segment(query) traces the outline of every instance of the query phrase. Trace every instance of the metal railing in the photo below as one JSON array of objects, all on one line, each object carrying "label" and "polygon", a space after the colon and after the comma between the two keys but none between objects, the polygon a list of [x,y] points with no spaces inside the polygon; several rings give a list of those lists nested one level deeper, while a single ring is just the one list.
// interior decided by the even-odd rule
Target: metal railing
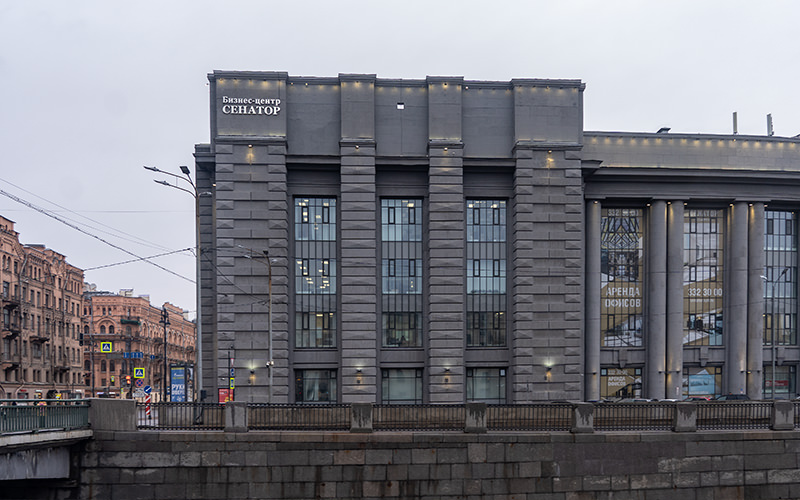
[{"label": "metal railing", "polygon": [[[532,404],[486,405],[476,425],[473,413],[468,414],[467,405],[459,404],[391,405],[367,405],[370,423],[367,431],[468,431],[467,427],[478,425],[486,431],[567,432],[575,431],[576,409],[580,406],[572,403],[536,403]],[[251,430],[326,431],[349,431],[359,426],[352,420],[361,418],[349,404],[281,404],[239,403],[244,413],[242,424]],[[621,431],[675,431],[679,417],[677,404],[673,402],[635,402],[631,403],[599,403],[589,406],[591,421],[586,428],[590,432]],[[206,430],[224,430],[226,426],[226,404],[207,403],[136,403],[137,423],[139,429]],[[733,402],[706,402],[692,404],[691,428],[703,430],[771,429],[775,410],[771,401],[737,401]],[[794,402],[788,424],[800,429],[800,402]]]},{"label": "metal railing", "polygon": [[85,400],[32,400],[2,399],[0,403],[0,434],[6,434],[32,432],[38,432],[50,430],[71,430],[89,428],[89,402]]},{"label": "metal railing", "polygon": [[301,405],[281,404],[251,404],[247,406],[247,420],[249,429],[258,430],[315,430],[346,431],[350,429],[351,423],[351,410],[350,405],[340,404],[305,404]]},{"label": "metal railing", "polygon": [[645,430],[673,430],[676,408],[675,404],[669,403],[646,402],[636,403],[605,403],[594,406],[594,429],[600,431]]},{"label": "metal railing", "polygon": [[573,405],[566,403],[540,404],[494,405],[487,405],[487,430],[500,431],[570,431],[572,423]]},{"label": "metal railing", "polygon": [[464,405],[453,405],[429,404],[427,405],[374,405],[373,410],[373,430],[392,431],[412,430],[419,431],[464,431],[466,410]]},{"label": "metal railing", "polygon": [[706,430],[769,429],[771,424],[772,410],[772,402],[740,401],[742,402],[709,402],[697,404],[697,430]]},{"label": "metal railing", "polygon": [[158,403],[136,403],[137,418],[137,427],[141,429],[199,430],[223,430],[225,426],[225,405],[213,403],[197,403],[193,402],[183,403],[174,402]]}]

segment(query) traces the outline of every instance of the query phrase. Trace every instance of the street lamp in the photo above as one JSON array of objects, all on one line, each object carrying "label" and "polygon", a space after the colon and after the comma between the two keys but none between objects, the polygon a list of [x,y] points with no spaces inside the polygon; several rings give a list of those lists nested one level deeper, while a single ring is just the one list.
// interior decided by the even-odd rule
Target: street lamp
[{"label": "street lamp", "polygon": [[162,402],[167,402],[166,393],[167,376],[168,362],[167,358],[168,326],[170,325],[168,312],[165,305],[162,308],[162,317],[160,322],[163,326],[164,342],[164,348],[162,380]]},{"label": "street lamp", "polygon": [[[784,267],[780,274],[775,279],[771,280],[770,305],[770,315],[771,353],[771,363],[772,367],[771,380],[771,399],[775,400],[776,363],[776,352],[777,354],[776,333],[775,300],[775,292],[776,286],[787,272],[789,271],[789,267]],[[765,282],[769,279],[765,276],[761,276]]]},{"label": "street lamp", "polygon": [[191,177],[189,167],[181,165],[180,168],[185,177],[169,172],[161,170],[156,167],[144,166],[145,169],[155,172],[171,176],[175,178],[189,183],[191,189],[184,188],[176,184],[171,184],[163,180],[159,180],[153,179],[156,183],[180,190],[193,196],[195,200],[195,206],[196,246],[195,250],[196,262],[196,347],[195,374],[195,382],[194,387],[196,392],[195,399],[202,398],[203,390],[202,349],[202,325],[201,282],[201,259],[200,226],[200,213],[199,202],[200,196],[209,196],[213,193],[207,192],[198,192],[197,188]]}]

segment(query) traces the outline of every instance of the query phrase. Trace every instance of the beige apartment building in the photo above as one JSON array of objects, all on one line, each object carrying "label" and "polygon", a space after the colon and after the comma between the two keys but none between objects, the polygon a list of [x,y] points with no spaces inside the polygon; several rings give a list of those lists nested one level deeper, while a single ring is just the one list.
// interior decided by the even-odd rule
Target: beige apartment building
[{"label": "beige apartment building", "polygon": [[0,215],[0,281],[3,287],[0,302],[2,309],[0,352],[0,397],[17,399],[70,398],[83,396],[82,352],[80,342],[81,313],[83,305],[83,271],[68,263],[65,256],[42,245],[28,245],[20,243],[19,234],[14,228],[14,222]]},{"label": "beige apartment building", "polygon": [[[85,388],[87,396],[122,398],[142,397],[145,387],[150,387],[152,401],[160,401],[172,391],[180,391],[186,401],[193,390],[191,385],[194,364],[196,333],[195,324],[187,319],[182,309],[167,302],[160,308],[151,305],[147,295],[134,296],[133,290],[122,290],[118,293],[98,291],[89,285],[85,295],[83,324]],[[175,370],[180,370],[183,375],[183,385],[169,375]],[[168,323],[166,330],[162,321],[166,310]],[[166,340],[166,364],[165,359],[165,336]],[[172,388],[170,382],[176,383]]]}]

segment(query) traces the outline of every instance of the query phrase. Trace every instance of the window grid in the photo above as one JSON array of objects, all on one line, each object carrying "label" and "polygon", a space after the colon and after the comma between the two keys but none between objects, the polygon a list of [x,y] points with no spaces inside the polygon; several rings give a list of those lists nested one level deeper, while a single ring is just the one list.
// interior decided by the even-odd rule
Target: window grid
[{"label": "window grid", "polygon": [[336,200],[332,198],[307,198],[303,197],[294,199],[295,287],[295,348],[335,348],[337,343],[336,293],[337,289],[336,218]]},{"label": "window grid", "polygon": [[488,199],[469,199],[466,203],[466,262],[467,302],[466,307],[467,327],[467,347],[504,347],[507,342],[507,323],[506,319],[507,307],[507,241],[506,226],[507,204],[506,200]]},{"label": "window grid", "polygon": [[797,340],[797,232],[796,228],[797,220],[793,212],[768,210],[765,214],[766,218],[765,237],[764,301],[764,345],[797,345]]},{"label": "window grid", "polygon": [[723,235],[721,229],[723,225],[724,209],[686,209],[684,215],[684,264],[683,268],[684,308],[684,345],[722,345],[723,327]]},{"label": "window grid", "polygon": [[642,223],[643,209],[603,208],[601,214],[601,309],[602,347],[641,347],[643,343],[643,272],[644,252]]},{"label": "window grid", "polygon": [[381,199],[381,254],[382,260],[381,279],[382,301],[381,308],[382,346],[386,348],[422,347],[422,286],[423,274],[422,217],[416,217],[422,214],[422,199],[392,199]]},{"label": "window grid", "polygon": [[472,401],[483,402],[489,404],[502,404],[506,402],[506,368],[469,368],[467,371],[467,401]]},{"label": "window grid", "polygon": [[295,375],[295,401],[299,403],[337,403],[337,374],[336,370],[296,370]]}]

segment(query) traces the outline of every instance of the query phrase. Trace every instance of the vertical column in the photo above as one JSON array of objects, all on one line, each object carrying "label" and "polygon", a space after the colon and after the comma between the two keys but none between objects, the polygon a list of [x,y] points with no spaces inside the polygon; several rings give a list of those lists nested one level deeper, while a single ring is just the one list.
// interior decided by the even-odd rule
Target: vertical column
[{"label": "vertical column", "polygon": [[428,78],[429,109],[429,251],[428,290],[429,304],[428,327],[428,350],[429,360],[427,377],[429,390],[428,398],[431,403],[455,403],[464,401],[464,365],[465,331],[464,318],[465,256],[464,252],[465,230],[465,203],[463,191],[463,146],[461,139],[462,81],[456,78]]},{"label": "vertical column", "polygon": [[[667,337],[666,324],[667,300],[667,206],[664,200],[656,200],[651,203],[649,214],[649,230],[646,234],[648,241],[647,247],[648,259],[648,272],[646,277],[647,287],[647,321],[645,342],[647,358],[647,369],[645,383],[647,397],[651,398],[662,399],[666,398],[666,359]],[[671,393],[668,397],[675,398],[675,394]]]},{"label": "vertical column", "polygon": [[737,202],[732,206],[731,223],[730,246],[730,280],[727,292],[727,310],[725,314],[724,328],[726,360],[724,371],[724,378],[727,382],[727,392],[736,394],[745,392],[746,380],[746,361],[748,341],[747,335],[748,317],[748,248],[749,244],[748,233],[748,218],[749,208],[746,202]]},{"label": "vertical column", "polygon": [[377,395],[377,286],[377,237],[375,172],[374,111],[374,89],[375,75],[340,75],[342,107],[341,174],[340,226],[341,272],[339,279],[341,328],[341,360],[342,402],[375,403]]},{"label": "vertical column", "polygon": [[681,200],[668,203],[667,212],[667,263],[666,270],[667,274],[666,309],[666,364],[667,376],[665,397],[679,399],[681,394],[683,362],[683,268],[684,204]]},{"label": "vertical column", "polygon": [[547,249],[537,248],[534,223],[546,221],[547,213],[541,210],[530,210],[535,205],[536,175],[533,149],[519,147],[515,149],[516,165],[514,176],[514,196],[509,219],[513,225],[508,234],[511,245],[511,284],[509,302],[511,308],[510,337],[512,352],[512,401],[516,403],[534,402],[541,393],[537,388],[545,383],[543,366],[536,366],[534,352],[536,346],[533,304],[537,285],[534,281],[534,259],[547,256]]},{"label": "vertical column", "polygon": [[600,400],[600,374],[601,328],[601,219],[602,213],[600,201],[588,201],[586,205],[586,256],[585,299],[586,308],[585,345],[585,371],[584,376],[585,386],[584,390],[585,400]]},{"label": "vertical column", "polygon": [[765,257],[764,244],[765,222],[765,211],[763,203],[754,203],[749,209],[748,247],[747,326],[747,394],[753,399],[763,399],[763,373],[764,283],[762,276],[764,269]]},{"label": "vertical column", "polygon": [[[196,368],[195,377],[201,381],[199,385],[207,394],[206,402],[216,401],[218,379],[216,375],[217,332],[216,323],[216,287],[214,263],[216,253],[214,196],[200,196],[197,201],[198,221],[200,239],[199,243],[200,281],[200,295],[197,299],[198,303],[197,322],[203,326],[198,331],[199,338],[197,339],[199,364]],[[195,180],[198,193],[213,193],[215,182],[215,171],[214,158],[210,146],[202,145],[195,148],[196,168]]]}]

